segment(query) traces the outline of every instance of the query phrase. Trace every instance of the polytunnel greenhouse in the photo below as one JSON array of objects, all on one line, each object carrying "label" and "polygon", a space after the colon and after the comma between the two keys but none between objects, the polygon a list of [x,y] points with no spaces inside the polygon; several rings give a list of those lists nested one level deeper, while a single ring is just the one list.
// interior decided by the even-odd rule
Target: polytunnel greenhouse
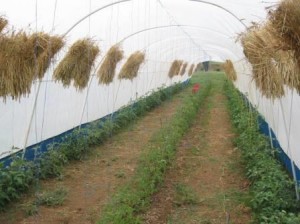
[{"label": "polytunnel greenhouse", "polygon": [[300,0],[112,0],[29,0],[25,1],[1,0],[0,16],[0,224],[138,224],[216,224],[228,223],[300,224],[299,184],[300,176],[300,95]]}]

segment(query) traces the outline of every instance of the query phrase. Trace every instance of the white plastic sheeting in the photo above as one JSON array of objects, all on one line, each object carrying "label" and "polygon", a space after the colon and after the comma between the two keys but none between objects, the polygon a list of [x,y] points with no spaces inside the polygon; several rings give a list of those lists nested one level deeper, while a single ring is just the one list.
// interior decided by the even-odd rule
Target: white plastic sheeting
[{"label": "white plastic sheeting", "polygon": [[[39,84],[35,83],[29,96],[22,98],[18,101],[9,100],[0,102],[0,153],[2,157],[10,153],[14,147],[19,149],[39,142],[64,132],[81,124],[93,121],[113,112],[138,97],[144,95],[157,88],[186,80],[187,75],[170,80],[167,75],[171,62],[175,59],[180,59],[196,64],[201,61],[210,60],[222,61],[229,58],[234,62],[238,75],[238,79],[235,84],[249,99],[267,121],[275,133],[284,151],[300,168],[300,154],[297,149],[300,144],[300,120],[297,116],[300,112],[300,98],[297,93],[288,90],[286,96],[281,99],[272,101],[262,97],[251,78],[251,67],[246,60],[241,46],[237,38],[238,34],[245,30],[243,23],[250,27],[252,21],[259,22],[266,18],[266,7],[276,3],[258,0],[209,0],[200,2],[185,0],[133,0],[128,2],[124,2],[105,9],[94,14],[74,28],[67,36],[67,44],[57,56],[41,82],[38,94],[36,108],[34,104]],[[25,1],[11,0],[1,0],[1,9],[0,13],[6,16],[10,24],[15,30],[23,29],[30,32],[41,31],[62,35],[80,19],[95,10],[116,1],[110,0],[29,0]],[[96,41],[101,49],[102,53],[98,58],[92,73],[90,88],[82,91],[77,91],[72,87],[66,88],[52,80],[53,70],[65,54],[71,44],[76,40],[85,37],[90,37]],[[139,72],[139,76],[133,82],[115,79],[110,86],[99,85],[95,74],[99,64],[109,47],[131,34],[148,28],[154,28],[135,35],[123,42],[122,46],[127,57],[136,50],[143,50],[146,54],[146,61]],[[227,11],[208,3],[216,4],[228,10]],[[28,141],[26,141],[26,134],[29,129]],[[118,72],[125,60],[119,64]],[[31,113],[34,119],[30,122]]]}]

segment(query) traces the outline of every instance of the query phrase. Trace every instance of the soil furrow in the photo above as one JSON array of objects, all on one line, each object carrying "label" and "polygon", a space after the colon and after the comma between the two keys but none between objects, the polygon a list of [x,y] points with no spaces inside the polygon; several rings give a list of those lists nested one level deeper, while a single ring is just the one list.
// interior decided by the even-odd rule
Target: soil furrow
[{"label": "soil furrow", "polygon": [[251,219],[251,215],[249,209],[243,204],[245,195],[247,195],[247,188],[248,184],[243,174],[243,168],[240,162],[240,156],[233,146],[232,141],[234,136],[229,117],[226,105],[227,98],[224,95],[222,85],[223,81],[223,77],[212,77],[213,83],[212,93],[207,99],[193,125],[183,138],[177,152],[176,159],[172,166],[168,171],[162,188],[158,193],[153,196],[151,208],[144,215],[144,223],[149,224],[187,224],[198,223],[213,224],[228,223],[243,224],[248,223]]},{"label": "soil furrow", "polygon": [[[0,219],[0,223],[7,224],[15,224],[19,223],[26,224],[66,224],[70,223],[75,224],[88,224],[95,223],[101,214],[101,210],[118,187],[126,183],[134,173],[139,157],[144,148],[152,135],[169,121],[181,104],[181,100],[186,91],[190,91],[190,88],[176,95],[171,100],[167,101],[132,124],[125,130],[114,136],[101,146],[94,149],[92,153],[86,160],[68,165],[65,169],[64,174],[61,180],[54,179],[40,182],[35,193],[37,195],[40,189],[52,191],[61,186],[68,190],[68,196],[62,206],[56,207],[51,207],[39,206],[37,215],[26,217],[19,202],[12,205],[10,209],[1,215]],[[32,203],[34,196],[28,196],[20,202],[24,205]]]}]

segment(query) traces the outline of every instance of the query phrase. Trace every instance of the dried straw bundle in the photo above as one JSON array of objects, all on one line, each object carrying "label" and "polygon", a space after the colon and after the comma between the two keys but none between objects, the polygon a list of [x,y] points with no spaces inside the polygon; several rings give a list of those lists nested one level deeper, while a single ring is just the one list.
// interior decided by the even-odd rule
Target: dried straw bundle
[{"label": "dried straw bundle", "polygon": [[181,60],[179,60],[177,70],[175,71],[175,75],[180,75],[181,68],[184,62]]},{"label": "dried straw bundle", "polygon": [[[0,36],[0,96],[4,97],[11,96],[15,99],[30,93],[32,83],[35,79],[43,77],[44,73],[50,64],[50,60],[63,44],[62,38],[57,36],[50,36],[44,33],[36,33],[29,35],[22,31],[12,34],[9,36]],[[51,47],[52,52],[48,51],[53,39],[56,44]]]},{"label": "dried straw bundle", "polygon": [[300,92],[300,70],[298,66],[297,61],[295,57],[295,52],[291,50],[287,51],[282,50],[278,50],[274,56],[274,60],[276,69],[278,73],[282,76],[284,83],[288,86],[293,89],[293,88]]},{"label": "dried straw bundle", "polygon": [[242,35],[241,41],[244,48],[244,52],[249,61],[252,65],[253,69],[253,79],[260,90],[262,94],[269,98],[273,98],[280,97],[284,95],[284,90],[283,85],[284,83],[283,78],[276,68],[276,61],[274,60],[274,56],[278,50],[282,49],[282,44],[278,38],[276,38],[273,27],[268,24],[262,27],[255,26],[248,30],[246,34]]},{"label": "dried straw bundle", "polygon": [[226,60],[223,65],[223,69],[225,70],[225,73],[229,80],[236,81],[237,77],[237,75],[235,69],[231,60]]},{"label": "dried straw bundle", "polygon": [[181,70],[181,65],[182,67],[183,61],[181,60],[174,60],[170,68],[169,73],[169,77],[172,78],[175,76],[179,75]]},{"label": "dried straw bundle", "polygon": [[269,18],[272,24],[275,28],[277,30],[277,34],[280,35],[283,40],[288,46],[288,50],[294,50],[297,61],[299,68],[300,68],[300,0],[285,0],[281,2],[276,10],[271,10],[269,13]]},{"label": "dried straw bundle", "polygon": [[119,74],[119,79],[125,79],[132,80],[136,77],[137,77],[140,66],[144,61],[145,59],[145,54],[139,51],[137,51],[131,55],[123,66]]},{"label": "dried straw bundle", "polygon": [[193,74],[195,65],[193,64],[191,64],[189,69],[188,74],[189,76],[193,76],[191,75]]},{"label": "dried straw bundle", "polygon": [[103,63],[98,71],[99,83],[107,84],[107,85],[112,82],[115,75],[115,70],[118,63],[119,62],[123,59],[123,52],[118,45],[113,45],[109,50]]},{"label": "dried straw bundle", "polygon": [[3,29],[7,26],[8,22],[5,18],[1,17],[0,18],[0,31],[1,33]]},{"label": "dried straw bundle", "polygon": [[64,86],[69,86],[71,83],[71,81],[74,81],[74,85],[77,89],[81,90],[87,86],[90,76],[91,69],[96,58],[100,51],[97,45],[90,39],[82,39],[75,42],[70,48],[66,55],[55,70],[54,73],[54,79],[62,82]]},{"label": "dried straw bundle", "polygon": [[52,59],[64,45],[64,41],[63,41],[62,37],[58,36],[54,36],[45,35],[38,37],[36,41],[40,43],[42,42],[43,49],[42,53],[38,56],[37,61],[37,75],[40,80],[44,75],[46,71],[49,67]]},{"label": "dried straw bundle", "polygon": [[181,66],[180,62],[181,64],[180,60],[174,60],[169,70],[168,76],[171,78],[172,78],[177,75],[178,71],[178,69],[179,71]]},{"label": "dried straw bundle", "polygon": [[180,73],[181,77],[182,76],[185,74],[187,66],[188,66],[188,63],[184,62],[186,63],[183,63]]}]

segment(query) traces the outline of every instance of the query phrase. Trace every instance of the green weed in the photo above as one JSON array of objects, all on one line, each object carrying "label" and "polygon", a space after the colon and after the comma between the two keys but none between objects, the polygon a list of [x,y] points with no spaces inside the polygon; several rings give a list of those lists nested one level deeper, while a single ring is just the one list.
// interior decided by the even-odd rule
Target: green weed
[{"label": "green weed", "polygon": [[34,163],[24,160],[19,157],[14,158],[13,161],[9,167],[4,167],[0,162],[0,210],[4,210],[7,204],[19,198],[21,194],[27,191],[32,183],[36,180],[57,177],[62,178],[63,167],[71,161],[82,160],[88,155],[89,151],[95,146],[101,144],[111,136],[127,126],[139,117],[143,115],[148,111],[161,104],[165,100],[169,99],[183,88],[181,84],[176,84],[170,87],[158,89],[156,92],[151,92],[148,96],[140,98],[132,105],[123,108],[117,113],[108,118],[104,121],[96,121],[91,124],[76,130],[64,137],[60,143],[51,144],[47,146],[48,150],[44,153],[42,155],[36,154],[37,159]]},{"label": "green weed", "polygon": [[22,205],[22,210],[25,212],[26,216],[32,216],[38,214],[38,206],[34,203],[30,202]]},{"label": "green weed", "polygon": [[[134,224],[141,223],[141,220],[139,216],[150,204],[152,194],[157,191],[164,178],[164,175],[176,152],[177,145],[184,134],[191,124],[204,100],[210,92],[210,82],[207,82],[204,88],[201,89],[197,95],[189,95],[189,97],[184,100],[183,105],[172,118],[169,124],[158,132],[154,134],[147,148],[150,150],[145,150],[145,153],[141,157],[135,175],[131,181],[116,192],[111,201],[106,207],[102,216],[98,223],[103,224],[111,223],[118,224]],[[150,101],[156,104],[160,102],[157,101]]]},{"label": "green weed", "polygon": [[259,132],[258,123],[258,114],[253,108],[249,108],[237,90],[233,86],[227,82],[225,86],[226,92],[229,99],[229,107],[231,114],[232,121],[236,129],[237,138],[235,139],[235,143],[242,153],[243,160],[246,170],[246,175],[251,182],[250,191],[251,198],[249,204],[255,214],[256,223],[269,224],[295,224],[300,223],[300,217],[298,212],[300,207],[299,203],[296,201],[295,196],[293,183],[288,174],[284,171],[282,166],[276,158],[277,150],[274,151],[271,147],[268,139]]},{"label": "green weed", "polygon": [[197,196],[193,190],[188,186],[184,184],[180,183],[176,183],[174,187],[175,187],[175,191],[176,193],[175,197],[174,202],[177,206],[188,205],[194,205],[199,203],[199,200]]},{"label": "green weed", "polygon": [[125,172],[123,171],[119,171],[114,175],[118,178],[124,178],[125,176]]},{"label": "green weed", "polygon": [[59,206],[63,204],[66,198],[68,192],[66,188],[61,187],[57,189],[52,191],[46,191],[39,194],[38,194],[36,202],[36,204],[48,206],[50,207]]}]

